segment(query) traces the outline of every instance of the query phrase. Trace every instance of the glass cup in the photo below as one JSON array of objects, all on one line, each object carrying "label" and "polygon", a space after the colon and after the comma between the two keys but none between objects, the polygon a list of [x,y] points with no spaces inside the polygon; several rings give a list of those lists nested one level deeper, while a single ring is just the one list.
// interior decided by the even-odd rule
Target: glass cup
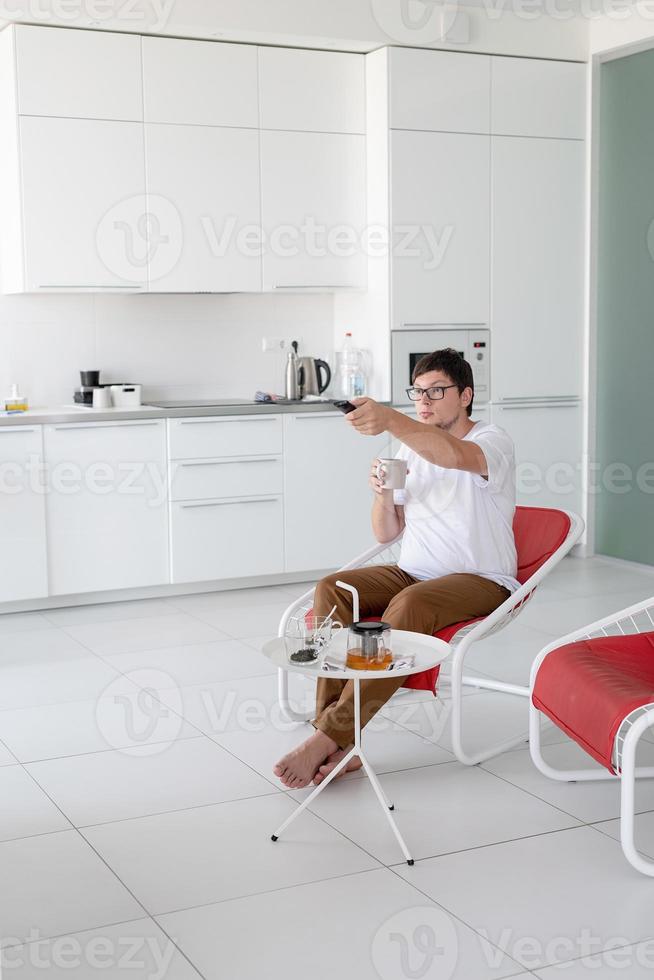
[{"label": "glass cup", "polygon": [[300,618],[290,620],[286,628],[284,637],[287,657],[289,662],[297,664],[311,664],[317,661],[322,652],[331,640],[336,631],[342,628],[342,624],[334,621],[329,617],[317,617],[311,612]]}]

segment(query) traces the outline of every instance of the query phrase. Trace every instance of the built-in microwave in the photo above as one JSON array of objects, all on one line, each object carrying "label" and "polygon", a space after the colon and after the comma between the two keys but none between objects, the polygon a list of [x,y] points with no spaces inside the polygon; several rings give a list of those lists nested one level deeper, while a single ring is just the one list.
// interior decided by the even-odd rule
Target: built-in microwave
[{"label": "built-in microwave", "polygon": [[412,385],[412,372],[417,362],[427,353],[450,347],[458,351],[471,364],[475,389],[474,402],[480,404],[490,401],[490,332],[487,328],[474,325],[465,325],[449,327],[439,327],[408,325],[392,332],[391,337],[392,356],[391,361],[392,387],[392,403],[398,406],[411,404],[405,390]]}]

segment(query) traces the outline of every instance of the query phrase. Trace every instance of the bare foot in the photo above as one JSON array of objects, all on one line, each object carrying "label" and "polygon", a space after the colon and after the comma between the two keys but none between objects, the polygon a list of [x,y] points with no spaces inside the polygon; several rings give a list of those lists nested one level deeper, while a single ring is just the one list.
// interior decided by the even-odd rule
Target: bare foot
[{"label": "bare foot", "polygon": [[321,764],[327,760],[338,748],[337,743],[320,730],[316,730],[306,741],[286,755],[274,766],[273,771],[287,788],[296,789],[303,788],[309,784],[317,773]]},{"label": "bare foot", "polygon": [[[346,750],[340,749],[331,754],[319,768],[313,779],[314,785],[319,785],[333,770],[343,758],[346,754]],[[362,767],[362,762],[358,756],[354,756],[338,774],[334,779],[340,778],[347,772],[356,771]]]}]

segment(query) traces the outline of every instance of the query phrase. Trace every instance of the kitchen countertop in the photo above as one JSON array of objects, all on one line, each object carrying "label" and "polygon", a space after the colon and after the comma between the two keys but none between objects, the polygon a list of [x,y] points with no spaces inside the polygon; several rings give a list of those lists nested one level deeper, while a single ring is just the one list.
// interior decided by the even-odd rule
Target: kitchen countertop
[{"label": "kitchen countertop", "polygon": [[251,402],[237,405],[218,405],[184,408],[160,408],[144,405],[130,409],[126,408],[97,409],[60,406],[30,409],[25,413],[9,414],[0,413],[0,427],[27,425],[134,420],[216,416],[261,415],[324,412],[341,413],[330,402],[260,403]]}]

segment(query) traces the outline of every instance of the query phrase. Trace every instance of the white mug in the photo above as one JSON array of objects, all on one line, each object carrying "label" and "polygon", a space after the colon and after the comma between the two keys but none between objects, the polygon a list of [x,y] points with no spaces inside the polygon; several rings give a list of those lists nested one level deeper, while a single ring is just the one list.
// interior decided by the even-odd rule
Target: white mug
[{"label": "white mug", "polygon": [[111,393],[108,387],[97,387],[93,389],[93,400],[92,402],[93,408],[104,409],[111,407]]},{"label": "white mug", "polygon": [[402,489],[406,486],[407,466],[407,461],[403,459],[393,458],[379,458],[377,464],[376,474],[384,489]]}]

